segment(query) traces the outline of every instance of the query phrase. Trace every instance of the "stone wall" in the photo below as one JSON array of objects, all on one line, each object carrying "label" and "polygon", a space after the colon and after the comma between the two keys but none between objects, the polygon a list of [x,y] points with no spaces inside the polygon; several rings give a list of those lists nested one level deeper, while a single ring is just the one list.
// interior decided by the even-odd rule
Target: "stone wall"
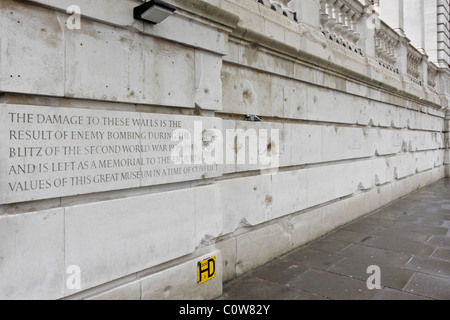
[{"label": "stone wall", "polygon": [[[166,0],[177,7],[176,13],[156,26],[133,19],[133,10],[142,0],[80,0],[81,29],[69,29],[66,24],[71,15],[66,12],[72,1],[40,0],[21,1],[3,0],[0,4],[0,101],[2,109],[1,167],[0,244],[0,299],[210,299],[221,295],[223,283],[449,174],[448,98],[448,72],[437,68],[438,85],[430,86],[424,73],[430,64],[421,60],[420,80],[407,75],[407,44],[403,40],[395,71],[382,64],[375,54],[376,33],[362,28],[366,22],[347,20],[355,33],[344,41],[320,23],[322,1],[305,1],[301,6],[249,0]],[[142,175],[144,163],[134,164],[138,174],[126,181],[117,169],[103,163],[126,156],[83,155],[81,150],[108,148],[112,142],[102,136],[102,132],[121,133],[132,119],[191,129],[196,120],[213,129],[237,133],[224,143],[224,152],[234,160],[210,170],[206,166],[192,167],[184,173],[173,172],[151,179]],[[265,138],[263,149],[279,155],[279,167],[237,162],[238,152],[253,150],[245,136],[251,129],[279,133],[278,139]],[[103,128],[72,122],[68,125],[39,121],[40,114],[79,116],[78,122],[104,118]],[[217,276],[204,284],[197,285],[197,262],[217,256]],[[45,129],[54,140],[66,130],[90,132],[82,143],[69,136],[63,142],[44,141]],[[142,126],[138,140],[122,138],[120,143],[140,146],[130,157],[151,159],[143,147]],[[352,8],[358,11],[358,19],[368,19],[369,5],[357,1]],[[73,265],[81,272],[81,287],[70,287]],[[53,153],[40,160],[35,152],[48,146]],[[25,178],[42,182],[31,191],[24,182]],[[40,138],[27,139],[26,129],[41,133]],[[262,122],[245,121],[248,115],[257,116]],[[165,163],[158,163],[155,170],[169,170]],[[84,160],[105,164],[102,170]],[[86,167],[75,169],[71,159]],[[170,144],[159,138],[161,146]],[[372,47],[374,56],[366,53]]]}]

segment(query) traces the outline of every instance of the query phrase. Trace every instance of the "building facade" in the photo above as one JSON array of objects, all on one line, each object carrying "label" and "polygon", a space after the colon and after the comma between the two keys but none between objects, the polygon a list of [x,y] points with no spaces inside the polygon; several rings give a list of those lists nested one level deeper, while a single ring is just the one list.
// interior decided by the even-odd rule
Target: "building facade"
[{"label": "building facade", "polygon": [[422,187],[450,175],[450,141],[449,0],[258,0],[164,0],[175,11],[156,25],[133,13],[145,0],[1,0],[0,5],[0,119],[0,299],[212,299],[221,296],[223,283],[236,277]]}]

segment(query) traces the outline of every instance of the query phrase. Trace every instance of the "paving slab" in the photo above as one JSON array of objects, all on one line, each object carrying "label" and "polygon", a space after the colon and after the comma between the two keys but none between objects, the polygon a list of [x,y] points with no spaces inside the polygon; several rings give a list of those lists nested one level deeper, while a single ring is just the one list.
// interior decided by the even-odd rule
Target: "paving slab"
[{"label": "paving slab", "polygon": [[420,273],[416,273],[408,285],[405,289],[405,292],[415,293],[416,294],[435,299],[444,300],[450,300],[450,279]]},{"label": "paving slab", "polygon": [[373,237],[367,234],[358,232],[350,231],[343,229],[341,229],[329,235],[328,238],[329,239],[344,241],[354,243],[362,243],[365,241]]},{"label": "paving slab", "polygon": [[295,293],[293,288],[262,279],[253,275],[247,275],[249,276],[242,277],[229,283],[224,285],[224,295],[218,300],[285,300],[290,298]]},{"label": "paving slab", "polygon": [[392,228],[416,232],[424,234],[433,235],[446,235],[448,231],[448,229],[447,228],[439,227],[435,227],[419,224],[401,222],[397,222],[396,224],[392,226]]},{"label": "paving slab", "polygon": [[256,276],[275,282],[282,284],[286,284],[292,280],[305,272],[309,270],[309,267],[300,265],[299,264],[282,260],[278,260],[259,269],[254,272]]},{"label": "paving slab", "polygon": [[296,251],[284,257],[282,260],[296,263],[303,266],[313,267],[322,269],[326,269],[330,267],[343,258],[341,255],[333,254],[322,251],[314,250],[308,248],[304,248],[306,249]]},{"label": "paving slab", "polygon": [[414,256],[405,266],[406,269],[428,274],[444,277],[450,278],[450,262],[439,259],[428,257]]},{"label": "paving slab", "polygon": [[436,249],[434,246],[418,242],[394,238],[374,237],[365,242],[365,245],[382,249],[413,255],[430,256]]},{"label": "paving slab", "polygon": [[448,236],[432,236],[427,242],[427,243],[440,247],[449,247],[450,249],[450,237]]},{"label": "paving slab", "polygon": [[412,294],[388,288],[382,290],[380,294],[377,296],[375,300],[397,300],[401,301],[410,300],[432,300],[432,299],[422,296],[414,294]]},{"label": "paving slab", "polygon": [[315,241],[309,245],[308,246],[309,249],[331,253],[337,253],[341,251],[351,245],[353,243],[349,242],[341,241],[333,239],[323,239]]},{"label": "paving slab", "polygon": [[448,261],[450,261],[450,249],[444,248],[438,248],[433,254],[432,256],[435,258],[442,259]]},{"label": "paving slab", "polygon": [[[329,271],[338,274],[347,276],[351,278],[358,279],[366,282],[371,275],[367,273],[368,268],[371,264],[365,261],[350,258],[346,258],[339,262],[327,271]],[[381,274],[381,285],[384,287],[395,288],[393,289],[402,290],[406,286],[411,279],[414,274],[413,271],[396,268],[383,265],[379,265]]]},{"label": "paving slab", "polygon": [[413,241],[420,242],[422,243],[427,241],[430,237],[430,235],[413,231],[395,229],[393,228],[387,228],[381,227],[373,232],[372,235],[387,238],[396,238]]},{"label": "paving slab", "polygon": [[363,245],[354,244],[339,253],[347,257],[352,258],[369,262],[373,265],[378,265],[378,264],[401,268],[403,266],[410,260],[412,256],[408,254],[400,253],[388,250],[370,247]]},{"label": "paving slab", "polygon": [[368,299],[374,298],[378,292],[368,289],[365,281],[362,281],[348,277],[320,270],[313,269],[289,283],[289,285],[295,288],[321,296],[328,298],[335,299],[351,300]]}]

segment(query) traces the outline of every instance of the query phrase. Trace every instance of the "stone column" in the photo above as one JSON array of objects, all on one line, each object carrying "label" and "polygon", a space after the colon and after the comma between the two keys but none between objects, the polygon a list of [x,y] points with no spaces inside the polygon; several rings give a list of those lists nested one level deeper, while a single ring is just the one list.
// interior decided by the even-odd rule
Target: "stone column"
[{"label": "stone column", "polygon": [[398,46],[398,53],[396,65],[401,75],[406,75],[408,72],[407,66],[408,60],[407,56],[408,50],[408,46],[410,42],[410,40],[405,36],[400,37],[400,42]]},{"label": "stone column", "polygon": [[370,57],[376,57],[375,46],[375,29],[373,21],[374,18],[377,14],[373,7],[367,7],[364,11],[363,15],[358,21],[357,30],[359,31],[360,37],[358,44],[364,54]]},{"label": "stone column", "polygon": [[437,0],[424,0],[424,22],[425,48],[428,55],[431,61],[437,64],[439,63],[438,54],[438,5]]},{"label": "stone column", "polygon": [[426,86],[428,82],[428,60],[429,58],[427,54],[423,54],[421,63],[419,65],[420,78],[423,84],[424,85]]},{"label": "stone column", "polygon": [[425,29],[424,0],[406,0],[403,12],[404,18],[404,30],[407,37],[411,40],[411,44],[415,47],[421,52],[424,53],[426,52],[425,36]]}]

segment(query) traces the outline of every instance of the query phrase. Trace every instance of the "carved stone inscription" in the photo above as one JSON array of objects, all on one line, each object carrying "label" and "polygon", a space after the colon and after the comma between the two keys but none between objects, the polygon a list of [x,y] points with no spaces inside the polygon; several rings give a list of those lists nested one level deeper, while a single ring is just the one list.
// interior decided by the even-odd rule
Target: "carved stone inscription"
[{"label": "carved stone inscription", "polygon": [[[220,165],[204,163],[201,152],[195,152],[195,138],[202,139],[205,130],[214,129],[221,130],[221,120],[214,118],[96,110],[14,105],[0,105],[1,120],[0,135],[0,204],[12,203],[74,195],[202,179],[219,176],[222,170]],[[188,155],[188,161],[174,161],[174,153],[182,158]],[[180,145],[192,147],[189,153],[178,149]],[[192,143],[179,143],[192,138]]]}]

